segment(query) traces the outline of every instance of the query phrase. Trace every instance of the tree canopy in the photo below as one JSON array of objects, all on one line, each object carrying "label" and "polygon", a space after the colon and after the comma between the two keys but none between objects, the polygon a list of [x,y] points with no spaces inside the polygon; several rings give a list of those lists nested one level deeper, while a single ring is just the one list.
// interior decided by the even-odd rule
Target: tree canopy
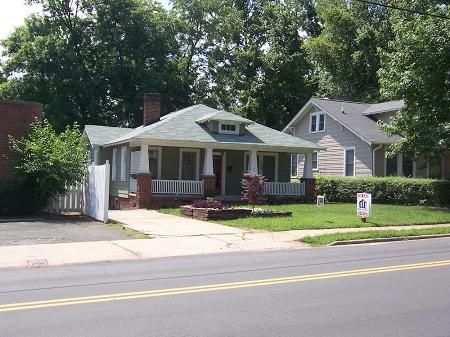
[{"label": "tree canopy", "polygon": [[407,9],[399,10],[354,0],[173,0],[171,9],[164,8],[155,0],[27,0],[42,5],[42,12],[31,16],[3,42],[3,62],[0,66],[0,98],[38,101],[44,104],[46,117],[59,132],[72,123],[136,127],[142,122],[142,97],[145,92],[161,92],[163,113],[198,103],[233,111],[271,127],[281,129],[299,110],[312,95],[340,99],[370,102],[377,102],[388,99],[405,99],[407,106],[384,130],[389,133],[402,135],[405,139],[392,149],[413,156],[443,153],[449,146],[449,27],[449,20],[415,13],[416,12],[449,16],[448,2],[441,0],[392,0],[389,4]]}]

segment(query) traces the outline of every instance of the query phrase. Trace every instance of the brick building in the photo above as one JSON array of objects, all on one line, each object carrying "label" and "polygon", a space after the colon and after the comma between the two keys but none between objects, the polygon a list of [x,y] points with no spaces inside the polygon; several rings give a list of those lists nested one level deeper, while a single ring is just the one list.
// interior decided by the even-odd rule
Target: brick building
[{"label": "brick building", "polygon": [[43,106],[39,103],[19,101],[0,101],[0,180],[5,180],[11,178],[12,175],[11,170],[11,153],[9,149],[9,135],[19,139],[24,136],[28,130],[30,125],[35,118],[42,118],[43,112]]}]

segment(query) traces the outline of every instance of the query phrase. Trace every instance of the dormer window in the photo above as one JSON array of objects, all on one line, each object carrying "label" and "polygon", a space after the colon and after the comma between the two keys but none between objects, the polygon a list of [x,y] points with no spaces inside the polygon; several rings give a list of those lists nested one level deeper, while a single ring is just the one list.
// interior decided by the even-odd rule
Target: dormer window
[{"label": "dormer window", "polygon": [[238,135],[239,133],[239,124],[236,123],[222,122],[220,123],[219,124],[219,133],[225,134],[229,134]]},{"label": "dormer window", "polygon": [[310,133],[323,132],[325,129],[325,113],[321,112],[317,112],[315,113],[311,113],[310,116]]}]

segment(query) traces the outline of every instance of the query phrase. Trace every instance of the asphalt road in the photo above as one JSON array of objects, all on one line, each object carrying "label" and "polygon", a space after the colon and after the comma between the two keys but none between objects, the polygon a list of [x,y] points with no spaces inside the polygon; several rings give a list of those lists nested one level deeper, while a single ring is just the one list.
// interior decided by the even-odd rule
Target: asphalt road
[{"label": "asphalt road", "polygon": [[356,336],[360,337],[371,336],[450,336],[450,238],[374,245],[365,245],[302,250],[204,256],[33,269],[18,269],[0,270],[0,337],[71,336],[106,336],[110,337],[153,336],[271,336]]}]

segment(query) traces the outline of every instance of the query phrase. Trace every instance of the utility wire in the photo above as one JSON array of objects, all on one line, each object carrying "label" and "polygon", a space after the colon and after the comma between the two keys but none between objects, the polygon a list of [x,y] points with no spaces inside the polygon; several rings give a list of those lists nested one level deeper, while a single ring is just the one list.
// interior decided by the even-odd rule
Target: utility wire
[{"label": "utility wire", "polygon": [[411,9],[399,7],[391,5],[365,0],[354,0],[363,3],[370,4],[383,7],[389,8],[397,10],[404,11],[412,13],[421,15],[434,17],[447,20],[450,20],[450,17],[442,15],[426,13],[425,12],[417,11]]}]

